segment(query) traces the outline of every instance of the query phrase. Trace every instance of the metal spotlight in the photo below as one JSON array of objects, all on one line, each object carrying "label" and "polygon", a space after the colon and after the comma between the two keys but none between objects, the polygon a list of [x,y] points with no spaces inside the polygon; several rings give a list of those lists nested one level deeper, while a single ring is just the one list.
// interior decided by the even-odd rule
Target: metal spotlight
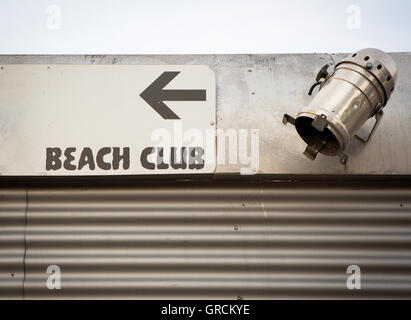
[{"label": "metal spotlight", "polygon": [[[347,163],[348,156],[343,152],[354,136],[366,144],[376,129],[383,115],[383,109],[386,105],[394,89],[397,78],[397,68],[392,58],[387,54],[379,50],[370,48],[362,50],[347,57],[337,64],[331,74],[327,70],[330,65],[325,65],[317,75],[316,82],[309,91],[310,96],[315,87],[319,86],[319,91],[308,107],[301,110],[295,119],[286,113],[283,119],[284,124],[290,123],[294,125],[299,135],[308,145],[304,153],[309,159],[314,160],[318,153],[330,156],[339,156],[341,164]],[[361,138],[355,134],[370,117],[375,117],[375,123],[367,138]]]}]

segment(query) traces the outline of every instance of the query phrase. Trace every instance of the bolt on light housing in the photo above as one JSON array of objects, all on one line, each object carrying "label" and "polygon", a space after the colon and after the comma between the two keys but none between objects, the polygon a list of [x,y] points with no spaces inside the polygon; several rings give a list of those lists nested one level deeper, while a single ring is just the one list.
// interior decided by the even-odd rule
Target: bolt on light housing
[{"label": "bolt on light housing", "polygon": [[[316,82],[309,91],[309,96],[318,85],[320,90],[309,105],[301,110],[295,119],[286,113],[283,118],[283,124],[290,123],[294,125],[301,138],[308,144],[304,154],[310,159],[314,161],[318,153],[330,156],[339,156],[341,164],[346,164],[348,157],[344,151],[354,136],[364,143],[368,142],[380,122],[383,115],[383,111],[394,90],[397,78],[397,67],[391,56],[381,50],[368,48],[350,55],[337,64],[331,74],[327,70],[330,65],[325,65],[317,75]],[[370,117],[375,117],[375,123],[367,138],[360,138],[356,133]]]}]

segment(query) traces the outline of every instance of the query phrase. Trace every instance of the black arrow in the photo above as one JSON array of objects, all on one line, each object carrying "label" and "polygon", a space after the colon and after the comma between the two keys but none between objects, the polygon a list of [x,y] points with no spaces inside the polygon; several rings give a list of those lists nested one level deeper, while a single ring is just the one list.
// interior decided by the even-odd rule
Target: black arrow
[{"label": "black arrow", "polygon": [[206,101],[206,90],[164,90],[163,88],[175,78],[180,72],[163,72],[159,77],[140,94],[140,97],[146,101],[157,113],[165,119],[181,119],[162,101]]}]

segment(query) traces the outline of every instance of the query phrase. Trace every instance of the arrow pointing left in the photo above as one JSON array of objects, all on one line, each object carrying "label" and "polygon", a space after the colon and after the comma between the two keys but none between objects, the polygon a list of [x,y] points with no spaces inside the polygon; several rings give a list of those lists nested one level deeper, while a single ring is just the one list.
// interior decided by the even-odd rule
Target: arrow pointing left
[{"label": "arrow pointing left", "polygon": [[177,72],[164,72],[151,84],[140,94],[140,97],[146,101],[159,115],[165,119],[181,119],[162,101],[206,101],[206,90],[165,90],[164,87],[174,79],[180,72],[176,71]]}]

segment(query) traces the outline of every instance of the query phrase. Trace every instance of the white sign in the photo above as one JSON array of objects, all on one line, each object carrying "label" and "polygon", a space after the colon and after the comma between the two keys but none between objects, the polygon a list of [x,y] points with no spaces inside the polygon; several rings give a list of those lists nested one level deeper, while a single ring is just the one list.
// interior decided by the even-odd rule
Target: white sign
[{"label": "white sign", "polygon": [[206,66],[185,65],[1,65],[0,74],[0,175],[6,176],[69,175],[136,175],[213,173],[215,169],[215,125],[216,111],[215,80],[213,72]]}]

